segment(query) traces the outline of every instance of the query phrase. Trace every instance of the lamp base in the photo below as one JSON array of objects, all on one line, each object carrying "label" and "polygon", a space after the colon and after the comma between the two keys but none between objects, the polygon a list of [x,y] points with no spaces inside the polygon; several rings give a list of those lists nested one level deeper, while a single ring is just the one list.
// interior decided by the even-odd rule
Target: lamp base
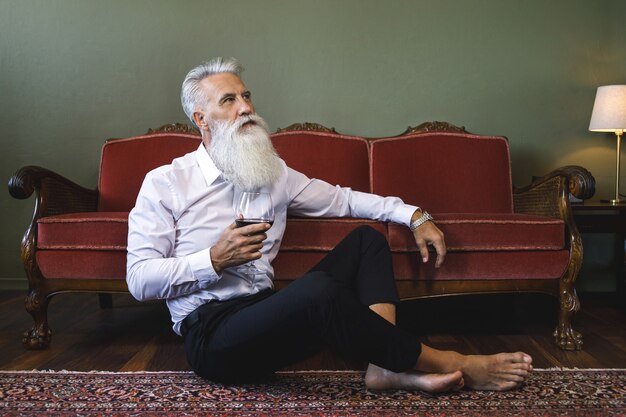
[{"label": "lamp base", "polygon": [[601,200],[602,203],[609,203],[613,205],[615,205],[626,204],[626,200],[622,199],[611,199],[609,200]]}]

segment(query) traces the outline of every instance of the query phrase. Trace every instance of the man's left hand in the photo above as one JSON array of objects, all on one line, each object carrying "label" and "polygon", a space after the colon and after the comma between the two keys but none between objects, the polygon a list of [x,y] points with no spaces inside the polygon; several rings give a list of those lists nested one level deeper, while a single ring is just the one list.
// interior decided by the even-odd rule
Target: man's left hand
[{"label": "man's left hand", "polygon": [[[446,254],[446,247],[443,232],[431,221],[427,221],[419,226],[413,231],[414,237],[424,263],[428,262],[429,258],[429,254],[428,245],[432,245],[437,253],[435,267],[438,268],[443,264]],[[422,211],[416,211],[412,217],[411,222],[415,221],[417,219],[422,215]]]}]

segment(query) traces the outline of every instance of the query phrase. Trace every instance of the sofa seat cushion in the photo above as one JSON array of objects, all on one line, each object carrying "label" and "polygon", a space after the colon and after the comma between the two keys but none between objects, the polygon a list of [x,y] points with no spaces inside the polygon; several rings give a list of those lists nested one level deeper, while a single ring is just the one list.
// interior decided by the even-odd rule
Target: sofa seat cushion
[{"label": "sofa seat cushion", "polygon": [[341,218],[321,218],[317,219],[309,218],[288,218],[286,228],[281,247],[281,252],[290,252],[317,251],[326,252],[331,250],[354,229],[362,225],[370,226],[377,230],[387,237],[387,225],[384,223],[363,219]]},{"label": "sofa seat cushion", "polygon": [[[446,213],[442,214],[433,214],[437,225],[445,235],[445,240],[448,252],[469,251],[551,251],[563,249],[565,245],[565,226],[563,220],[539,216],[520,214],[504,214],[500,213],[488,214],[455,214]],[[392,252],[418,252],[413,235],[407,227],[389,223],[389,241]]]},{"label": "sofa seat cushion", "polygon": [[126,250],[88,250],[65,249],[61,250],[38,250],[36,253],[36,259],[40,270],[44,278],[49,279],[82,279],[107,280],[117,280],[124,281],[126,276]]},{"label": "sofa seat cushion", "polygon": [[38,220],[38,237],[36,257],[39,268],[45,278],[85,279],[113,279],[124,280],[126,273],[127,222],[128,212],[85,212],[45,217]]},{"label": "sofa seat cushion", "polygon": [[37,245],[38,249],[92,250],[126,250],[128,229],[128,212],[84,212],[45,217],[38,220],[38,240]]},{"label": "sofa seat cushion", "polygon": [[[444,264],[439,268],[434,268],[434,256],[427,264],[423,264],[418,253],[413,252],[393,253],[392,258],[394,273],[396,281],[429,281],[535,279],[558,280],[565,270],[569,259],[569,254],[567,250],[553,251],[467,252],[448,252]],[[275,274],[274,280],[278,288],[282,288],[290,282],[303,275],[319,262],[327,254],[322,251],[297,252],[292,251],[280,251],[273,263]]]},{"label": "sofa seat cushion", "polygon": [[437,281],[460,280],[513,280],[517,279],[526,280],[531,279],[558,280],[567,268],[569,257],[569,251],[565,250],[545,251],[523,251],[485,251],[463,252],[448,252],[443,265],[439,268],[434,268],[434,261],[435,253],[431,254],[431,259],[427,264],[422,263],[419,253],[410,252],[392,253],[393,268],[396,281]]}]

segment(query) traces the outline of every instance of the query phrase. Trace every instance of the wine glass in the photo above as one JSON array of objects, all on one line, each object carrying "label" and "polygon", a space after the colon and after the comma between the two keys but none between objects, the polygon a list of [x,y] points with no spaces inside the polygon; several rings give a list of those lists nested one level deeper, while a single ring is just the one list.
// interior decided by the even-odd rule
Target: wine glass
[{"label": "wine glass", "polygon": [[[235,214],[236,227],[241,227],[254,224],[263,223],[268,223],[272,225],[274,221],[274,209],[270,194],[262,192],[252,192],[244,191],[238,196],[236,195],[233,202]],[[242,271],[249,277],[253,279],[255,275],[264,272],[257,268],[253,261],[251,261],[236,270]]]}]

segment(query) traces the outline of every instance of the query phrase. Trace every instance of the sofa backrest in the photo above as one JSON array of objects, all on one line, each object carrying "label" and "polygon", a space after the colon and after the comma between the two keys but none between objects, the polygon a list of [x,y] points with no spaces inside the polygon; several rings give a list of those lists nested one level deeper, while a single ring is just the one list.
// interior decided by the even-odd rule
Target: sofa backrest
[{"label": "sofa backrest", "polygon": [[122,211],[129,211],[134,207],[139,190],[146,174],[153,169],[171,162],[175,158],[196,150],[200,144],[201,140],[200,136],[184,133],[155,133],[124,139],[116,139],[107,141],[103,146],[100,166],[99,181],[99,197],[98,210],[111,212]]},{"label": "sofa backrest", "polygon": [[359,191],[370,192],[368,149],[368,141],[362,138],[326,132],[315,132],[300,130],[290,131],[272,134],[272,141],[278,153],[290,167],[305,174],[311,178],[321,179],[334,185],[338,184]]},{"label": "sofa backrest", "polygon": [[375,194],[400,196],[405,202],[420,206],[432,213],[509,213],[513,211],[511,170],[508,141],[503,137],[481,136],[458,132],[438,132],[434,131],[402,135],[397,137],[377,139],[370,142],[370,154],[372,174],[372,190]]},{"label": "sofa backrest", "polygon": [[[509,148],[506,138],[474,135],[460,132],[428,132],[404,134],[396,137],[373,139],[339,134],[329,130],[315,131],[293,129],[272,134],[272,140],[277,151],[289,166],[313,178],[318,178],[333,184],[350,187],[354,190],[401,197],[405,202],[419,205],[433,213],[511,213],[513,209]],[[133,206],[146,173],[159,166],[171,163],[173,159],[196,150],[202,140],[197,134],[168,132],[150,134],[124,139],[109,140],[103,145],[99,179],[99,211],[129,211]]]}]

